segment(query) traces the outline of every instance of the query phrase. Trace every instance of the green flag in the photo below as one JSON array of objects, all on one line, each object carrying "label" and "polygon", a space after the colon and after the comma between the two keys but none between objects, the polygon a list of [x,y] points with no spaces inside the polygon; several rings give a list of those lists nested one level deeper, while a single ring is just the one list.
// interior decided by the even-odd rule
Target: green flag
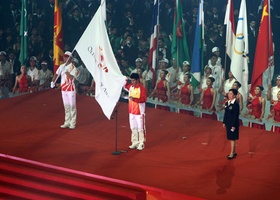
[{"label": "green flag", "polygon": [[22,65],[26,63],[23,62],[25,61],[27,57],[28,39],[27,21],[27,16],[26,1],[28,0],[22,0],[21,20],[20,29],[21,43],[21,47],[20,52],[19,59]]},{"label": "green flag", "polygon": [[174,15],[174,23],[173,28],[172,43],[171,52],[172,58],[176,58],[178,66],[182,66],[183,61],[188,61],[190,64],[190,59],[189,52],[187,44],[186,33],[185,28],[185,24],[182,17],[183,16],[182,7],[182,1],[180,0],[176,0],[176,9]]}]

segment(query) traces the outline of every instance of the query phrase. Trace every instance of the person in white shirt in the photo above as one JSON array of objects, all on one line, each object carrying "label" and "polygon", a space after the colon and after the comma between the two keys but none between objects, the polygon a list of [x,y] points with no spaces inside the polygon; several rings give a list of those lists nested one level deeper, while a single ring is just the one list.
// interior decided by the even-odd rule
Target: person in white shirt
[{"label": "person in white shirt", "polygon": [[208,77],[211,77],[209,76],[213,77],[212,74],[212,70],[207,64],[204,68],[204,75],[202,76],[200,86],[199,85],[200,90],[201,90],[207,87],[206,80],[207,82]]},{"label": "person in white shirt", "polygon": [[271,102],[271,104],[275,104],[273,103],[278,101],[277,94],[280,90],[280,75],[278,75],[276,79],[276,86],[272,87],[271,83],[268,87],[267,98],[267,100]]},{"label": "person in white shirt", "polygon": [[[87,91],[88,91],[88,90],[90,86],[90,73],[84,64],[85,63],[81,63],[77,69],[79,72],[79,73],[76,79],[78,82],[78,93],[82,94],[83,93]],[[80,64],[77,61],[76,65]],[[72,58],[75,59],[77,58]]]},{"label": "person in white shirt", "polygon": [[228,79],[224,81],[223,79],[222,84],[220,87],[220,93],[222,93],[222,95],[226,98],[227,98],[227,94],[230,89],[232,88],[233,84],[236,80],[233,75],[231,71],[229,71],[228,74]]},{"label": "person in white shirt", "polygon": [[30,89],[29,87],[30,92],[34,92],[38,91],[38,88],[40,80],[40,72],[36,67],[37,58],[34,56],[33,55],[30,59],[30,66],[27,70],[27,75],[30,76],[31,80],[30,81]]},{"label": "person in white shirt", "polygon": [[[159,66],[157,72],[157,80],[160,80],[161,79],[161,75],[160,75],[162,71],[167,71],[168,66],[169,64],[169,60],[165,58],[163,58],[163,59],[159,61]],[[168,74],[166,75],[166,79],[169,83],[170,81],[170,75],[168,71]]]},{"label": "person in white shirt", "polygon": [[47,61],[43,60],[41,63],[41,66],[42,68],[39,73],[39,79],[40,81],[39,86],[39,90],[43,90],[47,88],[49,88],[51,80],[52,80],[53,75],[52,71],[48,69],[48,65]]},{"label": "person in white shirt", "polygon": [[211,68],[212,72],[212,76],[215,78],[215,82],[213,83],[213,87],[217,92],[217,96],[215,104],[216,108],[218,106],[220,101],[222,101],[221,95],[219,91],[220,88],[222,84],[222,80],[224,76],[222,66],[217,64],[218,57],[217,55],[213,53],[211,57],[211,63],[207,65]]},{"label": "person in white shirt", "polygon": [[176,58],[173,58],[172,61],[172,66],[168,68],[167,69],[168,73],[169,71],[169,78],[171,93],[173,93],[177,92],[177,86],[178,82],[176,80],[176,75],[179,73],[181,73],[181,70],[177,64]]},{"label": "person in white shirt", "polygon": [[143,71],[142,67],[143,69],[143,62],[141,58],[137,58],[135,61],[135,68],[131,71],[130,75],[133,73],[137,73],[137,71],[140,67]]},{"label": "person in white shirt", "polygon": [[184,61],[183,64],[182,69],[184,69],[180,72],[178,69],[176,76],[174,76],[175,81],[177,82],[178,88],[180,88],[180,85],[184,83],[184,80],[185,74],[189,73],[190,75],[190,65],[188,61]]},{"label": "person in white shirt", "polygon": [[[218,47],[213,47],[212,49],[212,53],[217,55],[217,59],[216,64],[218,65],[222,65],[221,62],[221,57],[219,57],[220,53],[220,51]],[[211,57],[208,61],[208,64],[211,64]]]},{"label": "person in white shirt", "polygon": [[13,68],[10,62],[7,61],[7,56],[5,51],[1,51],[0,54],[0,78],[1,86],[10,87],[11,87],[12,83],[13,74],[14,74]]},{"label": "person in white shirt", "polygon": [[56,72],[56,73],[53,77],[51,84],[51,88],[55,88],[55,83],[59,75],[60,77],[61,75],[61,88],[63,103],[64,104],[65,116],[64,124],[59,127],[64,128],[75,129],[76,125],[77,110],[76,107],[76,94],[75,83],[75,79],[78,75],[79,71],[77,70],[75,66],[72,62],[72,53],[68,51],[66,51],[63,57],[64,63],[60,65]]}]

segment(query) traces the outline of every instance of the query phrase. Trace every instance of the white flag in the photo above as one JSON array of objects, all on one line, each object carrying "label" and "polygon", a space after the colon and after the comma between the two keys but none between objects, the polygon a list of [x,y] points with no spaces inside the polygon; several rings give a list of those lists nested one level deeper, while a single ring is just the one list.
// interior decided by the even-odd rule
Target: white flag
[{"label": "white flag", "polygon": [[100,105],[106,117],[110,120],[113,111],[120,97],[121,92],[124,85],[126,81],[126,77],[122,75],[113,53],[109,40],[106,29],[100,6],[96,13],[76,45],[75,49],[84,63],[86,67],[92,75],[95,81],[95,97],[97,101]]},{"label": "white flag", "polygon": [[243,0],[241,2],[238,21],[236,32],[236,36],[234,46],[234,50],[232,54],[231,63],[231,64],[230,68],[233,75],[236,79],[238,81],[242,84],[242,87],[238,91],[242,94],[244,102],[246,99],[247,101],[248,89],[248,60],[246,55],[248,54],[248,38],[247,19],[246,2],[247,1]]}]

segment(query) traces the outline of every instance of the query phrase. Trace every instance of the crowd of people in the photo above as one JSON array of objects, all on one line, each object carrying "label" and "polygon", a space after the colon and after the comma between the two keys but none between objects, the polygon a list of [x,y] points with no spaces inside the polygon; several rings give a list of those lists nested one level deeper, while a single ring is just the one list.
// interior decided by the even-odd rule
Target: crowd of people
[{"label": "crowd of people", "polygon": [[[225,32],[224,17],[226,9],[227,1],[204,0],[205,26],[205,45],[203,74],[199,86],[193,86],[191,82],[192,76],[190,62],[177,63],[176,58],[171,58],[171,51],[173,28],[173,20],[175,9],[173,0],[159,0],[159,16],[158,53],[157,80],[154,86],[152,79],[153,77],[148,65],[151,28],[154,0],[137,1],[133,0],[106,0],[106,26],[111,45],[122,74],[128,77],[134,73],[138,73],[140,81],[147,90],[147,96],[162,103],[178,102],[182,105],[191,106],[200,106],[204,109],[210,111],[209,118],[218,119],[214,112],[221,109],[226,100],[230,88],[240,89],[240,83],[236,81],[225,62]],[[54,0],[27,0],[28,31],[28,56],[23,64],[19,62],[19,57],[21,44],[20,31],[21,1],[8,0],[0,3],[0,62],[1,96],[5,97],[11,94],[19,94],[29,92],[35,92],[49,88],[54,75],[53,66],[53,34]],[[72,51],[100,4],[100,0],[61,0],[64,43],[64,52]],[[264,114],[265,100],[271,100],[273,106],[280,100],[277,96],[280,86],[279,70],[277,70],[279,56],[275,56],[275,75],[272,84],[277,83],[273,88],[271,84],[261,92],[263,86],[258,86],[249,102],[244,102],[241,94],[237,93],[237,100],[240,104],[240,112],[244,112],[249,117],[254,116],[255,119],[263,119],[266,115],[279,121],[279,111],[273,107],[270,113]],[[254,58],[254,49],[256,44],[259,24],[262,11],[262,0],[256,0],[247,4],[249,44],[249,83],[251,77]],[[192,52],[199,1],[195,0],[182,0],[184,20],[189,51]],[[75,52],[71,63],[76,66],[79,73],[76,78],[77,89],[78,93],[94,95],[94,80]],[[278,9],[279,2],[271,0],[271,17],[273,26],[275,54],[279,54],[279,46],[280,33],[278,24],[280,13]],[[240,1],[234,1],[235,13],[235,23],[237,24]],[[158,108],[170,110],[168,106],[158,105]],[[255,104],[259,104],[258,115],[254,106]],[[181,113],[192,113],[181,108]],[[262,95],[263,99],[255,100]]]}]

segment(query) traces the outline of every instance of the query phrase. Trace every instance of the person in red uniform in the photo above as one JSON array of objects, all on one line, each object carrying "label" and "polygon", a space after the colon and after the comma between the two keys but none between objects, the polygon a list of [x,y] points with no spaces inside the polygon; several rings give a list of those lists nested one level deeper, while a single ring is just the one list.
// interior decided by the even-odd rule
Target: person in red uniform
[{"label": "person in red uniform", "polygon": [[213,88],[213,84],[215,80],[215,78],[213,77],[208,77],[206,81],[207,87],[202,90],[201,96],[197,103],[195,104],[196,106],[200,104],[202,101],[202,109],[205,110],[209,111],[209,112],[213,111],[214,112],[212,114],[208,114],[204,113],[202,114],[202,118],[214,119],[215,121],[217,118],[216,114],[214,111],[216,111],[215,107],[215,103],[217,94],[217,91]]},{"label": "person in red uniform", "polygon": [[146,94],[146,90],[142,84],[140,83],[140,79],[139,74],[135,73],[130,74],[131,83],[126,83],[125,88],[128,92],[129,99],[128,103],[129,117],[130,128],[132,132],[131,135],[131,140],[132,144],[128,147],[131,149],[143,150],[145,146],[144,147],[145,139],[145,105],[147,98]]},{"label": "person in red uniform", "polygon": [[[278,91],[277,95],[277,99],[279,100],[273,102],[273,103],[272,107],[271,112],[267,118],[267,119],[272,118],[273,118],[274,122],[279,123],[280,121],[280,91]],[[280,125],[278,126],[273,125],[271,129],[271,131],[278,133],[280,133]]]},{"label": "person in red uniform", "polygon": [[[263,87],[261,86],[256,86],[255,91],[255,96],[251,97],[253,98],[248,98],[249,102],[250,101],[248,108],[249,109],[247,114],[246,115],[246,116],[257,120],[261,122],[264,116],[265,110],[265,105],[266,101],[265,100],[262,96]],[[255,123],[251,123],[250,121],[251,128],[252,127],[265,130],[265,126],[263,123],[263,125]]]},{"label": "person in red uniform", "polygon": [[[165,103],[169,101],[170,95],[170,85],[168,81],[167,82],[166,77],[168,73],[168,71],[166,70],[161,70],[160,73],[160,78],[161,79],[157,80],[155,88],[151,94],[150,93],[150,97],[152,97],[157,98],[159,102]],[[170,111],[170,107],[169,106],[157,105],[157,109]]]},{"label": "person in red uniform", "polygon": [[[18,93],[23,93],[28,91],[28,83],[29,83],[31,79],[26,73],[27,73],[27,69],[25,65],[23,65],[20,70],[21,72],[21,74],[16,77],[15,84],[12,91],[14,93],[15,93],[17,89]],[[18,85],[18,90],[17,88]]]},{"label": "person in red uniform", "polygon": [[[181,86],[180,84],[179,96],[180,100],[182,104],[182,105],[191,106],[194,98],[194,92],[193,88],[190,83],[191,75],[187,73],[187,74],[184,75],[184,82]],[[179,112],[179,113],[191,115],[195,114],[193,112],[193,111],[184,110],[180,109]]]}]

